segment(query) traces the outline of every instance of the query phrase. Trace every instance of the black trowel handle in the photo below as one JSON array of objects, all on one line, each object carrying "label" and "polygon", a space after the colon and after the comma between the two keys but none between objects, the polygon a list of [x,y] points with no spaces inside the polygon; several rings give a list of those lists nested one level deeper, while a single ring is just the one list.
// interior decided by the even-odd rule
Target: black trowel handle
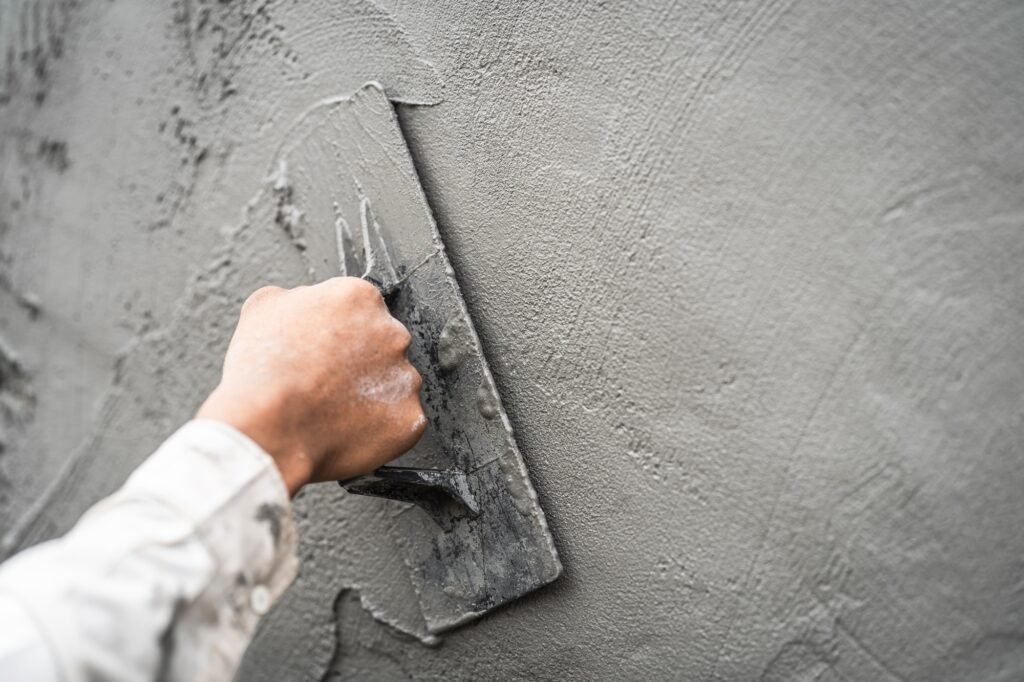
[{"label": "black trowel handle", "polygon": [[477,516],[480,512],[479,506],[469,487],[467,476],[459,471],[386,466],[378,469],[370,474],[339,482],[349,493],[386,498],[416,504],[443,526],[447,526],[454,516]]}]

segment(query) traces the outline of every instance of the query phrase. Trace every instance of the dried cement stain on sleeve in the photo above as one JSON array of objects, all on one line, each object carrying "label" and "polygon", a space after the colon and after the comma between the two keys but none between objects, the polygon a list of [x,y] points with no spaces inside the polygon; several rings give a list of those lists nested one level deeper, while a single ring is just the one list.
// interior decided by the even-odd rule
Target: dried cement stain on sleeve
[{"label": "dried cement stain on sleeve", "polygon": [[267,523],[269,531],[275,547],[280,543],[282,526],[281,514],[288,513],[281,505],[265,503],[257,509],[256,520]]}]

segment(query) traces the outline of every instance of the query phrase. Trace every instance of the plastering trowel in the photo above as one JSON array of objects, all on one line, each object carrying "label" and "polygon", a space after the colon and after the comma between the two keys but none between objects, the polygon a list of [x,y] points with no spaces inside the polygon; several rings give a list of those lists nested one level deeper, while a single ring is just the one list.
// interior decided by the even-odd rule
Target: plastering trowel
[{"label": "plastering trowel", "polygon": [[[381,497],[379,504],[394,506],[396,539],[402,548],[428,632],[439,633],[466,622],[554,580],[562,572],[557,553],[503,407],[390,102],[380,86],[371,82],[349,97],[324,102],[308,112],[301,133],[284,157],[304,174],[280,185],[279,216],[297,215],[294,203],[301,206],[305,224],[335,224],[334,248],[328,250],[324,235],[302,235],[307,254],[334,253],[343,273],[369,279],[380,289],[391,311],[413,334],[408,358],[423,376],[422,402],[429,424],[421,443],[391,466],[341,484],[351,493]],[[326,256],[314,268],[326,274],[332,269]]]}]

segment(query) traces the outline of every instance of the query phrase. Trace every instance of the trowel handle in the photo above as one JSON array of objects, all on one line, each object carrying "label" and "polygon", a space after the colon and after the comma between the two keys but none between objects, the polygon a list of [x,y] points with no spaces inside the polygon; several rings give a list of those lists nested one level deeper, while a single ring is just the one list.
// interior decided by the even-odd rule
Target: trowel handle
[{"label": "trowel handle", "polygon": [[426,469],[392,466],[384,466],[369,474],[339,482],[349,493],[386,498],[415,504],[423,509],[442,525],[446,525],[452,516],[458,515],[476,517],[480,512],[480,508],[470,489],[466,475],[461,471]]}]

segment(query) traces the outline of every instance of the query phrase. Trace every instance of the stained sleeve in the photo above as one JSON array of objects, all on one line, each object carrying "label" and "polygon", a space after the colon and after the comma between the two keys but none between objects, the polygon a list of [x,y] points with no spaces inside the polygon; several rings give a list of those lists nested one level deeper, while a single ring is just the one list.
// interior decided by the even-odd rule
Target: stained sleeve
[{"label": "stained sleeve", "polygon": [[66,536],[32,547],[0,565],[0,675],[0,679],[91,681],[184,680],[206,682],[231,680],[259,621],[293,580],[297,569],[296,538],[287,491],[272,458],[243,434],[219,422],[195,420],[182,427],[133,473],[121,489],[89,510]]}]

